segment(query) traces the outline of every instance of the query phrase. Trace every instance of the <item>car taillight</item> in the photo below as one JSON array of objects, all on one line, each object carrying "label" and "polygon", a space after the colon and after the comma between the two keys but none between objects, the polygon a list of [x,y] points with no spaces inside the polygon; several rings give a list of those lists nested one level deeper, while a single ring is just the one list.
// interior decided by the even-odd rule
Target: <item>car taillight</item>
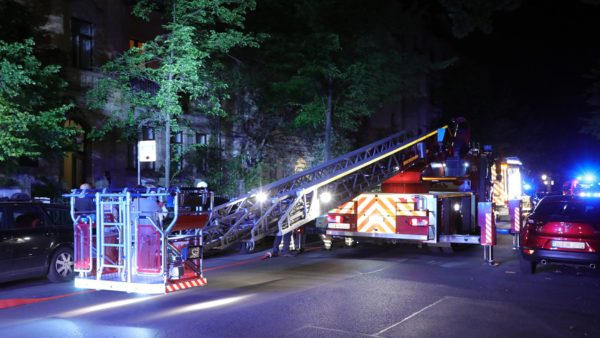
[{"label": "car taillight", "polygon": [[410,224],[413,226],[428,226],[429,224],[428,219],[426,218],[411,218],[410,220]]},{"label": "car taillight", "polygon": [[344,217],[340,215],[328,215],[327,218],[327,222],[330,223],[343,223],[344,221]]}]

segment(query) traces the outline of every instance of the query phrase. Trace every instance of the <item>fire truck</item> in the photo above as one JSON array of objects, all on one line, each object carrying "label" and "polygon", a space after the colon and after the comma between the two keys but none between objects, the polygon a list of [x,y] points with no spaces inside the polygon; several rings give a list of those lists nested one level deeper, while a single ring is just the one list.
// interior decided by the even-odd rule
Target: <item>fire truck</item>
[{"label": "fire truck", "polygon": [[[491,263],[495,234],[491,203],[485,196],[489,196],[489,151],[472,145],[468,123],[459,119],[455,123],[415,135],[401,131],[316,166],[260,187],[215,207],[212,195],[204,191],[173,189],[73,190],[69,195],[75,234],[75,285],[84,288],[115,290],[130,292],[163,293],[206,284],[202,271],[203,253],[229,249],[240,243],[244,251],[253,251],[256,242],[268,236],[291,233],[314,221],[321,215],[332,209],[324,238],[325,245],[335,237],[417,241],[421,243],[437,244],[466,243],[484,245],[485,258]],[[78,204],[91,206],[93,210],[77,209]],[[377,193],[366,193],[378,187]],[[79,199],[89,203],[77,203]]]},{"label": "fire truck", "polygon": [[[362,194],[328,211],[326,232],[323,241],[326,249],[330,249],[334,239],[344,239],[346,245],[351,245],[357,241],[392,242],[408,242],[424,244],[431,246],[449,247],[452,243],[471,244],[484,244],[495,240],[488,237],[482,238],[482,234],[487,235],[492,231],[490,191],[491,187],[491,147],[480,148],[470,142],[470,132],[467,122],[463,120],[455,124],[447,135],[438,135],[438,140],[441,151],[434,157],[422,156],[421,160],[416,160],[408,170],[400,172],[383,182],[378,190]],[[481,226],[487,224],[491,229],[482,231]]]}]

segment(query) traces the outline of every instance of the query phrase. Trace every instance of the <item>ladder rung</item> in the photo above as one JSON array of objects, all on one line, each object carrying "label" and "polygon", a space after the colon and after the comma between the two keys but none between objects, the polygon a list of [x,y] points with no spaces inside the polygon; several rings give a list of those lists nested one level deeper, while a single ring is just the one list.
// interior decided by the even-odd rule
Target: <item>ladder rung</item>
[{"label": "ladder rung", "polygon": [[107,264],[103,264],[102,267],[105,268],[125,268],[125,266],[123,265],[117,265]]},{"label": "ladder rung", "polygon": [[124,223],[112,222],[103,222],[103,225],[106,226],[124,226]]},{"label": "ladder rung", "polygon": [[102,245],[105,247],[124,247],[124,244],[107,243],[106,243]]}]

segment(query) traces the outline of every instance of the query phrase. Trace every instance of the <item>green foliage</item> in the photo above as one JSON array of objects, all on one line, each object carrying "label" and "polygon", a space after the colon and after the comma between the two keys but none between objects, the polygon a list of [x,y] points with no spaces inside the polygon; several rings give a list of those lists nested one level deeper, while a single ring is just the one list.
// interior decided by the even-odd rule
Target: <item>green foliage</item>
[{"label": "green foliage", "polygon": [[492,21],[493,14],[497,11],[511,11],[516,9],[521,5],[521,0],[439,0],[441,4],[447,12],[452,22],[452,31],[455,37],[462,38],[466,36],[470,33],[478,29],[487,34],[491,33],[493,28]]},{"label": "green foliage", "polygon": [[62,156],[66,150],[71,149],[77,130],[63,126],[67,111],[72,108],[72,104],[66,104],[61,101],[58,92],[64,88],[65,84],[58,76],[59,67],[52,65],[44,66],[33,54],[34,43],[31,39],[24,42],[7,43],[0,40],[0,162],[7,164],[16,160],[21,157],[35,158],[40,157],[49,158]]},{"label": "green foliage", "polygon": [[240,180],[245,191],[241,191],[243,193],[259,186],[262,184],[261,177],[263,166],[261,162],[249,164],[252,160],[247,156],[222,157],[223,149],[212,143],[209,145],[205,145],[194,148],[185,154],[185,159],[195,167],[202,170],[203,174],[199,177],[207,182],[209,189],[218,195],[235,196],[239,193]]},{"label": "green foliage", "polygon": [[[89,94],[90,107],[98,109],[108,109],[109,119],[102,130],[95,131],[95,136],[100,137],[116,127],[129,132],[129,137],[134,138],[142,126],[159,127],[178,132],[184,123],[182,103],[189,100],[194,102],[194,113],[210,116],[224,116],[225,112],[221,103],[229,98],[228,85],[223,79],[223,72],[229,52],[234,48],[259,46],[254,37],[242,31],[246,12],[253,9],[255,5],[253,0],[175,0],[162,3],[165,16],[164,34],[157,36],[154,40],[145,42],[142,48],[132,48],[119,57],[107,63],[102,69],[106,75]],[[154,8],[155,1],[139,1],[134,9],[134,14],[146,19]],[[170,159],[167,155],[165,165],[168,185],[170,173]],[[165,152],[170,153],[168,138]]]},{"label": "green foliage", "polygon": [[[333,135],[348,136],[358,131],[368,117],[387,103],[424,95],[421,89],[425,77],[431,72],[448,66],[451,62],[431,62],[428,55],[405,45],[405,41],[411,41],[419,31],[419,25],[427,5],[420,6],[417,2],[410,6],[405,6],[398,1],[378,2],[358,0],[341,1],[331,0],[304,0],[294,2],[293,6],[287,6],[275,0],[267,0],[260,3],[256,26],[266,30],[270,37],[263,44],[258,57],[263,65],[261,75],[265,77],[260,105],[274,114],[283,114],[292,118],[292,126],[298,130],[312,130],[320,138],[325,138],[324,154],[328,154],[328,148],[335,144],[335,140],[328,141]],[[331,116],[331,126],[327,125],[327,116]]]}]

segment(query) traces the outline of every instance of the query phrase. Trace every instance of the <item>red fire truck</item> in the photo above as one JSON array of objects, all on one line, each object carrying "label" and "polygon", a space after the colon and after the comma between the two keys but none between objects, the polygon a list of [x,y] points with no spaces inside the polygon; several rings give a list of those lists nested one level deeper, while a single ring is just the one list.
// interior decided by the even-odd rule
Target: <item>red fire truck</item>
[{"label": "red fire truck", "polygon": [[470,143],[468,124],[463,120],[456,124],[446,137],[451,139],[438,139],[441,147],[447,147],[440,157],[416,163],[412,168],[392,176],[382,184],[379,191],[364,193],[350,200],[329,211],[327,218],[326,232],[322,238],[326,249],[330,249],[334,239],[344,239],[347,245],[352,245],[355,241],[402,242],[425,243],[432,246],[449,247],[452,243],[475,244],[494,244],[495,239],[491,214],[491,149],[487,147],[483,149]]}]

